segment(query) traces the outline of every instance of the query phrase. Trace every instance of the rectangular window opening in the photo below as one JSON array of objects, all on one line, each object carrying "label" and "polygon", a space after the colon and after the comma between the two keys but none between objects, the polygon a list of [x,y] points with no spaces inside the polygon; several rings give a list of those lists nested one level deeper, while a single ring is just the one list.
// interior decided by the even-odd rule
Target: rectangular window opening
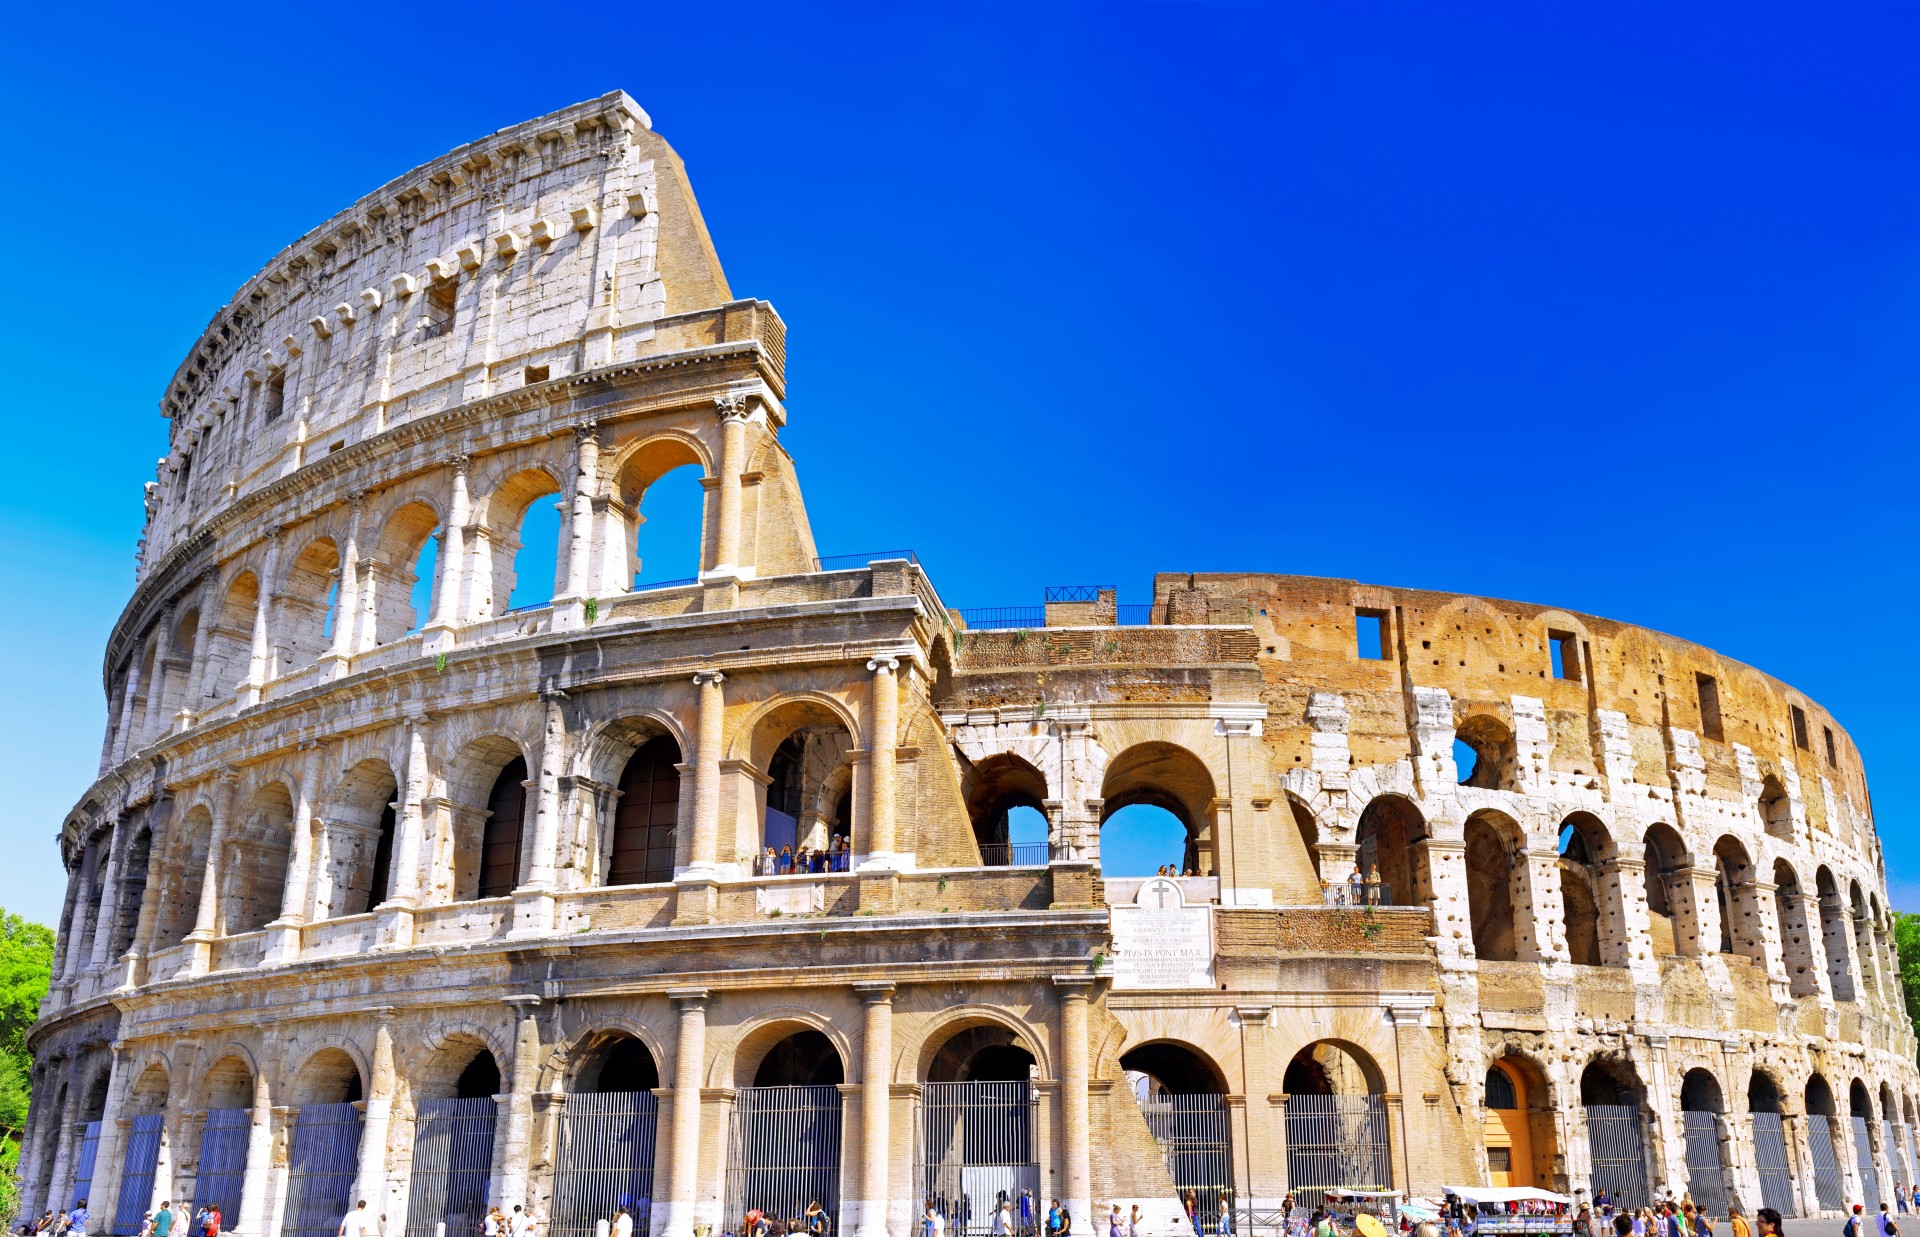
[{"label": "rectangular window opening", "polygon": [[268,422],[274,421],[283,414],[285,403],[285,372],[281,371],[271,375],[266,384],[264,394],[264,419]]},{"label": "rectangular window opening", "polygon": [[546,365],[527,365],[524,371],[524,383],[529,386],[548,381],[550,373],[550,367]]},{"label": "rectangular window opening", "polygon": [[1695,674],[1701,721],[1702,736],[1715,740],[1722,740],[1724,736],[1716,681],[1711,675]]},{"label": "rectangular window opening", "polygon": [[1791,705],[1790,710],[1794,743],[1796,747],[1802,750],[1810,750],[1809,734],[1806,716],[1801,706]]},{"label": "rectangular window opening", "polygon": [[453,326],[456,308],[457,281],[449,279],[431,285],[426,289],[422,325],[423,338],[432,338],[449,333]]},{"label": "rectangular window opening", "polygon": [[1385,611],[1356,609],[1356,650],[1359,657],[1365,660],[1386,660],[1389,654],[1387,645],[1388,631],[1387,617]]},{"label": "rectangular window opening", "polygon": [[1548,631],[1552,676],[1557,679],[1577,682],[1581,680],[1579,647],[1577,636],[1572,633]]},{"label": "rectangular window opening", "polygon": [[1823,727],[1826,758],[1827,764],[1831,767],[1837,767],[1837,749],[1832,727]]}]

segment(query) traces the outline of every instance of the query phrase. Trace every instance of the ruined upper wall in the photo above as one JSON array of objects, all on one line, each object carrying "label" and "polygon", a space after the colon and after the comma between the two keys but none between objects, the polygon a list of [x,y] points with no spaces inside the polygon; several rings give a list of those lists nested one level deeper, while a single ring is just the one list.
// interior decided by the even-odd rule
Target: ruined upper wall
[{"label": "ruined upper wall", "polygon": [[526,385],[624,361],[648,352],[671,316],[722,306],[731,296],[679,159],[629,96],[616,92],[492,134],[423,165],[367,195],[281,252],[219,311],[170,382],[160,408],[172,421],[170,448],[148,490],[142,572],[214,511],[317,458],[409,420]]}]

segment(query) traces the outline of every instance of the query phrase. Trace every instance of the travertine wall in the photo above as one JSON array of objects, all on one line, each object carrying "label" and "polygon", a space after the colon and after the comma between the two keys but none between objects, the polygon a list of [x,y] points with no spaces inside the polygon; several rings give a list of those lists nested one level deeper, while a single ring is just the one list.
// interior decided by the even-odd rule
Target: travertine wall
[{"label": "travertine wall", "polygon": [[[95,1121],[94,1230],[110,1229],[134,1116],[165,1118],[154,1196],[194,1197],[207,1110],[251,1111],[239,1232],[287,1230],[298,1108],[354,1098],[366,1123],[355,1187],[400,1224],[412,1202],[415,1116],[484,1051],[500,1074],[491,1197],[551,1210],[567,1095],[587,1088],[615,1036],[639,1041],[660,1081],[652,1226],[674,1237],[727,1218],[728,1116],[778,1042],[807,1030],[825,1035],[842,1082],[841,1225],[862,1235],[907,1232],[922,1193],[921,1095],[976,1041],[1028,1054],[1037,1184],[1078,1214],[1139,1198],[1168,1232],[1172,1167],[1134,1096],[1135,1074],[1216,1105],[1236,1205],[1269,1209],[1290,1186],[1288,1089],[1320,1085],[1378,1112],[1391,1184],[1418,1193],[1485,1176],[1485,1071],[1502,1058],[1522,1081],[1542,1185],[1585,1189],[1592,1176],[1584,1093],[1598,1068],[1646,1118],[1648,1184],[1688,1183],[1681,1111],[1711,1080],[1727,1188],[1759,1201],[1748,1092],[1757,1073],[1784,1096],[1800,1207],[1815,1210],[1806,1104],[1824,1082],[1839,1115],[1871,1112],[1879,1171],[1892,1174],[1920,1092],[1894,973],[1884,875],[1859,758],[1838,723],[1782,683],[1669,636],[1538,606],[1284,576],[1159,576],[1150,625],[1117,626],[1112,598],[1050,606],[1046,626],[973,632],[910,557],[819,559],[784,447],[784,326],[766,303],[732,300],[676,157],[618,93],[499,133],[405,175],[291,246],[223,309],[167,390],[173,443],[150,503],[140,582],[107,647],[102,764],[60,833],[70,880],[53,989],[33,1038],[35,1100],[22,1163],[30,1208],[70,1201]],[[1137,989],[1116,978],[1100,841],[1109,816],[1134,803],[1175,815],[1213,928],[1215,988]],[[697,467],[706,493],[698,580],[636,590],[633,552],[650,485],[673,467]],[[562,511],[551,602],[509,612],[524,514],[539,501]],[[780,820],[803,845],[845,840],[845,870],[769,877],[752,866]],[[1012,805],[1043,812],[1050,842],[1026,863],[991,832]],[[661,852],[630,824],[643,749],[671,833]],[[433,545],[431,601],[413,612],[414,571]],[[1362,656],[1355,623],[1380,619],[1383,656]],[[1700,675],[1717,690],[1719,730],[1702,716]],[[1383,882],[1345,906],[1356,867]],[[646,879],[610,880],[642,851]],[[1464,779],[1455,739],[1479,752]]]}]

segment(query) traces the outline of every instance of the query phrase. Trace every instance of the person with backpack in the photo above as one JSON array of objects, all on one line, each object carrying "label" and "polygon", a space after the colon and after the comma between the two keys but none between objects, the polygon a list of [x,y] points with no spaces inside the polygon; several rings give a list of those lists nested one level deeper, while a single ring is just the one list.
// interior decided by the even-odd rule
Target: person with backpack
[{"label": "person with backpack", "polygon": [[1899,1230],[1887,1203],[1883,1200],[1879,1206],[1879,1213],[1876,1218],[1877,1237],[1898,1237]]},{"label": "person with backpack", "polygon": [[1862,1215],[1863,1207],[1859,1204],[1854,1204],[1842,1229],[1842,1237],[1864,1237],[1861,1231],[1862,1225]]}]

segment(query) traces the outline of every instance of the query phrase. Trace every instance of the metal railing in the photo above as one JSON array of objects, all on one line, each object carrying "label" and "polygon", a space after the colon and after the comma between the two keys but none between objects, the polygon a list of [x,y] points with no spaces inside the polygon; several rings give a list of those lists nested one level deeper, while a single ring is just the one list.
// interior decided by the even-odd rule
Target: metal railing
[{"label": "metal railing", "polygon": [[876,561],[903,559],[918,567],[918,558],[911,550],[885,550],[879,551],[821,557],[815,558],[815,571],[822,572],[856,569],[867,566]]},{"label": "metal railing", "polygon": [[569,1095],[561,1114],[559,1164],[555,1178],[551,1237],[588,1237],[596,1232],[597,1221],[612,1218],[617,1207],[626,1206],[634,1222],[635,1237],[646,1237],[650,1227],[658,1126],[656,1097],[647,1091]]},{"label": "metal railing", "polygon": [[1809,1114],[1808,1119],[1808,1140],[1814,1174],[1814,1189],[1816,1202],[1820,1210],[1840,1210],[1844,1204],[1844,1179],[1835,1150],[1835,1139],[1832,1116],[1822,1114]]},{"label": "metal railing", "polygon": [[486,1216],[498,1105],[492,1097],[423,1101],[417,1109],[406,1230],[408,1237],[433,1237],[438,1232],[463,1235],[479,1233]]},{"label": "metal railing", "polygon": [[453,328],[454,319],[450,316],[436,321],[426,321],[421,324],[419,339],[423,341],[443,336],[449,334]]},{"label": "metal railing", "polygon": [[740,1223],[749,1210],[758,1210],[770,1218],[803,1224],[811,1204],[818,1203],[831,1224],[839,1214],[842,1125],[842,1097],[837,1085],[748,1087],[738,1090],[730,1120],[724,1230]]},{"label": "metal railing", "polygon": [[1771,1112],[1753,1112],[1751,1116],[1754,1137],[1755,1159],[1763,1205],[1780,1211],[1783,1216],[1798,1214],[1798,1208],[1791,1164],[1781,1114]]},{"label": "metal railing", "polygon": [[989,867],[1026,866],[1042,866],[1048,863],[1050,858],[1048,843],[1028,844],[988,844],[980,846],[982,865]]},{"label": "metal railing", "polygon": [[1334,882],[1324,887],[1322,893],[1324,906],[1345,908],[1362,907],[1389,907],[1395,905],[1390,886],[1385,882]]},{"label": "metal railing", "polygon": [[280,1237],[333,1237],[350,1203],[351,1192],[357,1173],[362,1127],[360,1108],[353,1103],[305,1104],[297,1111],[289,1161],[288,1199]]},{"label": "metal railing", "polygon": [[1688,1189],[1695,1202],[1714,1216],[1725,1215],[1727,1205],[1725,1170],[1721,1155],[1718,1122],[1715,1113],[1704,1111],[1682,1111],[1684,1158],[1688,1173]]},{"label": "metal railing", "polygon": [[1135,604],[1130,603],[1116,605],[1116,624],[1122,626],[1135,626],[1154,625],[1154,613],[1159,607],[1153,603]]},{"label": "metal railing", "polygon": [[1850,1119],[1861,1187],[1867,1214],[1871,1215],[1877,1212],[1882,1195],[1881,1184],[1872,1152],[1870,1131],[1865,1117],[1855,1116]]},{"label": "metal railing", "polygon": [[1047,602],[1097,602],[1100,589],[1111,586],[1091,585],[1064,585],[1045,587],[1044,600]]},{"label": "metal railing", "polygon": [[1043,627],[1045,623],[1045,606],[1014,606],[1010,607],[987,607],[961,608],[959,612],[969,630],[996,630]]},{"label": "metal railing", "polygon": [[691,577],[654,581],[636,581],[630,592],[638,593],[669,588],[686,586],[699,583],[699,577]]},{"label": "metal railing", "polygon": [[1034,1153],[1035,1099],[1031,1084],[1019,1081],[990,1082],[930,1082],[922,1085],[917,1134],[917,1163],[922,1205],[930,1205],[947,1220],[947,1231],[960,1237],[991,1232],[995,1212],[1003,1200],[1017,1207],[1024,1190],[1041,1197],[1040,1170]]},{"label": "metal railing", "polygon": [[223,1227],[230,1227],[237,1223],[251,1131],[251,1110],[246,1108],[219,1108],[208,1111],[202,1135],[199,1164],[193,1200],[196,1211],[210,1205],[218,1207],[223,1219]]},{"label": "metal railing", "polygon": [[133,1237],[143,1230],[146,1212],[152,1201],[165,1116],[161,1113],[133,1117],[122,1161],[120,1188],[111,1231],[116,1237]]},{"label": "metal railing", "polygon": [[1591,1156],[1591,1186],[1596,1195],[1604,1189],[1619,1208],[1646,1207],[1649,1196],[1641,1110],[1636,1105],[1587,1105],[1585,1112]]},{"label": "metal railing", "polygon": [[1322,1189],[1383,1190],[1392,1188],[1388,1123],[1384,1100],[1379,1096],[1289,1095],[1283,1104],[1287,1135],[1288,1187],[1297,1194],[1305,1190]]},{"label": "metal railing", "polygon": [[1203,1233],[1213,1233],[1218,1220],[1222,1198],[1232,1205],[1232,1157],[1228,1105],[1224,1095],[1200,1094],[1162,1094],[1142,1101],[1141,1107],[1149,1129],[1160,1147],[1177,1193],[1184,1200],[1192,1194],[1194,1220]]},{"label": "metal railing", "polygon": [[67,1206],[71,1208],[83,1199],[91,1199],[90,1193],[94,1174],[100,1137],[101,1121],[95,1120],[86,1123],[82,1137],[74,1184]]}]

